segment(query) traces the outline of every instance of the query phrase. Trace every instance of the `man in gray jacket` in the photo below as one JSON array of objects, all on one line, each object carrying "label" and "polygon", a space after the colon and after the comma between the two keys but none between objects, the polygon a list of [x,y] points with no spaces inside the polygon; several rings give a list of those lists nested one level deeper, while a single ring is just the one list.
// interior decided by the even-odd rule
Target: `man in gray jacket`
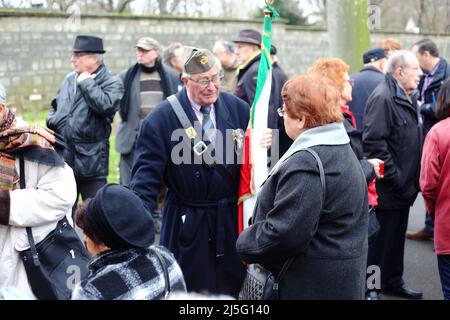
[{"label": "man in gray jacket", "polygon": [[154,107],[169,96],[177,92],[178,75],[168,67],[161,63],[160,52],[160,45],[155,39],[148,37],[139,39],[136,45],[136,57],[137,63],[128,69],[121,72],[119,76],[124,85],[125,91],[120,108],[120,114],[122,121],[118,129],[116,137],[116,149],[120,154],[120,184],[128,186],[130,182],[131,172],[133,161],[135,148],[135,144],[142,120],[154,109]]},{"label": "man in gray jacket", "polygon": [[73,71],[66,76],[51,104],[51,108],[47,118],[47,126],[63,137],[67,145],[64,154],[64,159],[73,169],[77,184],[77,194],[81,194],[83,199],[93,197],[98,189],[105,185],[108,174],[109,154],[109,138],[111,131],[111,125],[123,94],[123,86],[120,80],[111,74],[103,62],[104,51],[102,38],[86,35],[78,35],[75,41],[71,61],[73,65]]}]

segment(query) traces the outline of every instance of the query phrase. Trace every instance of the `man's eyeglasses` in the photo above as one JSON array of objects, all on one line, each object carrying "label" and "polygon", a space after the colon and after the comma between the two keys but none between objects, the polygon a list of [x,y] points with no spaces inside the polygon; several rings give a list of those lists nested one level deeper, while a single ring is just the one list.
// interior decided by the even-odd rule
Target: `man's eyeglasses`
[{"label": "man's eyeglasses", "polygon": [[285,113],[285,109],[284,111],[283,107],[279,107],[277,110],[277,112],[280,117],[284,117]]},{"label": "man's eyeglasses", "polygon": [[195,80],[190,77],[188,77],[188,79],[196,83],[202,87],[208,87],[210,83],[211,82],[216,85],[220,83],[221,79],[222,81],[224,77],[224,73],[220,73],[215,75],[210,79],[206,78],[198,79],[200,80]]}]

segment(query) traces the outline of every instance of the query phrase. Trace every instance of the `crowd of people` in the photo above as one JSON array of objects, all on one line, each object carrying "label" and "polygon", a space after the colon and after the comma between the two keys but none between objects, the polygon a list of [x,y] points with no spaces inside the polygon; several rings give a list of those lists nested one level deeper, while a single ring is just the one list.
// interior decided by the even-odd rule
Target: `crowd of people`
[{"label": "crowd of people", "polygon": [[[287,260],[291,262],[279,285],[280,299],[379,299],[379,292],[411,299],[422,299],[422,293],[409,287],[403,279],[405,237],[420,240],[434,239],[444,299],[450,299],[449,178],[446,174],[449,164],[450,68],[431,39],[420,40],[409,50],[401,50],[399,41],[385,39],[363,55],[364,69],[350,76],[348,63],[338,58],[318,59],[305,75],[287,76],[277,59],[275,45],[268,51],[261,48],[261,32],[244,28],[233,40],[217,40],[211,50],[173,43],[164,48],[152,37],[137,39],[135,64],[116,75],[110,73],[104,61],[103,39],[90,35],[80,35],[75,38],[71,60],[74,69],[64,79],[51,104],[46,123],[47,127],[17,127],[14,113],[8,109],[5,89],[0,86],[0,288],[11,290],[9,296],[35,297],[18,253],[29,248],[26,227],[32,227],[36,244],[49,234],[63,217],[73,220],[83,230],[85,244],[92,257],[89,275],[74,286],[72,299],[164,299],[172,292],[222,295],[237,298],[249,263],[257,263],[277,275]],[[271,155],[267,168],[269,173],[258,194],[250,226],[238,234],[238,195],[243,142],[256,92],[259,65],[263,54],[270,54],[272,82],[267,121],[268,132],[260,142]],[[120,155],[120,185],[108,184],[109,144],[113,119],[118,111],[121,120],[116,133],[116,148]],[[406,232],[409,211],[421,190],[426,204],[426,223],[423,230]],[[377,265],[381,271],[381,287],[367,288],[367,266]],[[160,244],[154,245],[155,232],[160,232]],[[18,182],[26,176],[25,187]]]}]

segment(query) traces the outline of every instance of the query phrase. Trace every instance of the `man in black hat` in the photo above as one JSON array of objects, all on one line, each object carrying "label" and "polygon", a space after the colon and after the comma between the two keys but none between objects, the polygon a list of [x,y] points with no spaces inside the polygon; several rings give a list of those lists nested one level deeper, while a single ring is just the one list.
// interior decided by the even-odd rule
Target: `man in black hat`
[{"label": "man in black hat", "polygon": [[97,190],[105,184],[108,173],[109,155],[109,139],[113,117],[118,109],[123,93],[123,85],[119,78],[112,76],[103,62],[103,56],[104,52],[102,39],[96,36],[84,35],[78,35],[75,40],[71,61],[73,66],[73,71],[66,76],[51,104],[51,108],[47,118],[47,126],[64,137],[67,147],[64,153],[65,160],[73,169],[77,183],[78,195],[81,193],[83,199],[94,196]]},{"label": "man in black hat", "polygon": [[363,56],[364,67],[359,72],[352,75],[351,78],[354,83],[352,91],[352,100],[349,104],[350,111],[354,114],[357,126],[357,128],[362,132],[363,116],[366,103],[369,97],[374,90],[384,79],[385,66],[387,62],[387,56],[384,50],[380,48],[373,48],[364,53]]},{"label": "man in black hat", "polygon": [[163,184],[169,189],[165,199],[160,242],[174,253],[183,271],[188,291],[207,292],[214,294],[225,294],[237,296],[245,273],[243,265],[236,252],[235,245],[237,237],[238,223],[237,200],[240,175],[240,160],[244,135],[249,119],[249,105],[231,94],[221,92],[221,66],[218,60],[209,50],[201,49],[192,52],[185,64],[182,79],[186,87],[177,94],[160,103],[143,121],[137,142],[130,187],[138,193],[151,213],[157,209],[157,198]]},{"label": "man in black hat", "polygon": [[[232,41],[236,43],[237,53],[241,61],[241,65],[238,69],[237,85],[235,93],[237,96],[247,102],[251,106],[255,98],[258,72],[261,56],[261,35],[257,30],[249,29],[244,29],[239,32],[237,39]],[[286,75],[275,70],[272,74],[272,80],[271,93],[269,102],[268,123],[268,128],[278,130],[273,132],[272,146],[270,152],[276,152],[271,154],[270,158],[276,161],[272,161],[271,166],[284,154],[293,142],[287,135],[284,128],[284,124],[278,115],[276,110],[283,104],[281,93],[282,88],[287,79]]]}]

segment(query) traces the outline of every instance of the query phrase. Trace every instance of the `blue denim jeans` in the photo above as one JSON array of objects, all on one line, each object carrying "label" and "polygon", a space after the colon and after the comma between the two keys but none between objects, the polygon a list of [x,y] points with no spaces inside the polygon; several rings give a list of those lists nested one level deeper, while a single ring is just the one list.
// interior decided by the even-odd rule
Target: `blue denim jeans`
[{"label": "blue denim jeans", "polygon": [[439,272],[444,298],[444,300],[450,300],[450,255],[439,255],[437,256],[438,260],[438,266]]}]

